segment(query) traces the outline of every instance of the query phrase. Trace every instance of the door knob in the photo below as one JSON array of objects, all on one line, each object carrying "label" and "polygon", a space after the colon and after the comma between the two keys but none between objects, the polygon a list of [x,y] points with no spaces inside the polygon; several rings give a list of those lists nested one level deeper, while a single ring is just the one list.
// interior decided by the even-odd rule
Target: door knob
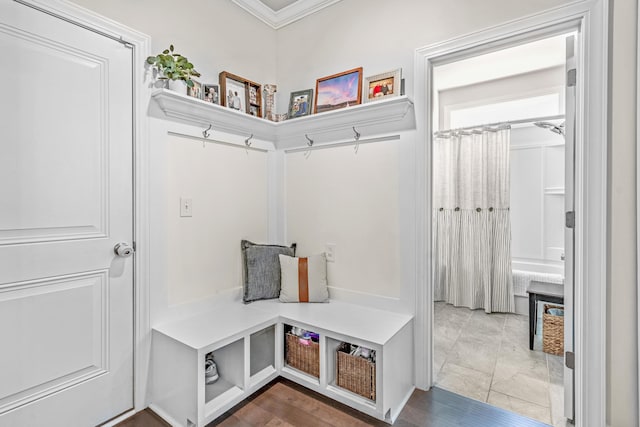
[{"label": "door knob", "polygon": [[134,248],[127,243],[123,242],[119,242],[121,243],[117,243],[114,247],[114,251],[117,256],[127,258],[125,257],[130,257],[134,252]]}]

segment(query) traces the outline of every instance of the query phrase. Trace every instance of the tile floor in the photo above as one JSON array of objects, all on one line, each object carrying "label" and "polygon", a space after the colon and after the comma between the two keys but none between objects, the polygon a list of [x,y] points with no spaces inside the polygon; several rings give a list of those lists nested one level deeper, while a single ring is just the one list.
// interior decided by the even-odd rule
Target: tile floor
[{"label": "tile floor", "polygon": [[573,426],[563,417],[563,357],[548,354],[541,351],[541,335],[537,334],[533,352],[529,349],[528,316],[496,313],[487,314],[482,310],[470,310],[466,308],[458,308],[438,301],[435,305],[434,338],[435,342],[434,369],[437,387],[499,407],[557,427]]}]

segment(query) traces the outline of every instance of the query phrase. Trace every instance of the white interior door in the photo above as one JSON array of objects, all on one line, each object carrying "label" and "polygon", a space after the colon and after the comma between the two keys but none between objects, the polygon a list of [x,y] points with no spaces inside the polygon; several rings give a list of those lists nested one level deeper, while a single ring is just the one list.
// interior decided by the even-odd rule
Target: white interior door
[{"label": "white interior door", "polygon": [[575,54],[575,36],[569,36],[566,40],[566,67],[567,81],[565,86],[566,96],[565,119],[565,209],[567,213],[564,242],[565,250],[565,267],[564,300],[565,304],[564,329],[564,346],[565,354],[564,377],[564,393],[565,415],[568,419],[574,420],[574,371],[573,366],[574,334],[574,229],[570,224],[572,214],[574,210],[574,174],[575,152],[575,132],[576,92],[577,70]]},{"label": "white interior door", "polygon": [[0,68],[0,79],[3,83],[0,111],[0,426],[90,426],[99,424],[133,407],[133,259],[114,255],[114,245],[132,240],[132,51],[123,44],[66,21],[11,0],[0,0],[0,46],[4,66]]}]

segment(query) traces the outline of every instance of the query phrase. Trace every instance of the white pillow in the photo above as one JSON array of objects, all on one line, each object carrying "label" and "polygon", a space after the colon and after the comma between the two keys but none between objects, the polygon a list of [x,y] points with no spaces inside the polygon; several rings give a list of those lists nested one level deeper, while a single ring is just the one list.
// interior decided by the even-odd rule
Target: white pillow
[{"label": "white pillow", "polygon": [[323,252],[322,254],[312,256],[305,258],[295,257],[279,254],[281,273],[281,287],[279,299],[282,302],[327,302],[329,298],[327,284],[326,257]]}]

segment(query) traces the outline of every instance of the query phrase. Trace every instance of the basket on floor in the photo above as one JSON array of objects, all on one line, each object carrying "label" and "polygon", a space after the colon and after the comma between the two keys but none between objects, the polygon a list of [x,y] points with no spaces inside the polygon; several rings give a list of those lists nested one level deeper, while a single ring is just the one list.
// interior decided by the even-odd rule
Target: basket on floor
[{"label": "basket on floor", "polygon": [[319,344],[310,340],[304,340],[307,344],[301,343],[300,337],[290,333],[286,333],[286,363],[290,366],[304,372],[317,378],[319,378]]},{"label": "basket on floor", "polygon": [[352,392],[371,400],[375,401],[376,397],[376,367],[374,362],[359,356],[353,356],[349,354],[350,344],[343,342],[337,350],[337,361],[336,365],[337,377],[337,385]]},{"label": "basket on floor", "polygon": [[550,304],[544,304],[543,317],[543,352],[555,355],[563,355],[564,351],[564,316],[549,313],[549,309],[564,309],[564,307]]}]

